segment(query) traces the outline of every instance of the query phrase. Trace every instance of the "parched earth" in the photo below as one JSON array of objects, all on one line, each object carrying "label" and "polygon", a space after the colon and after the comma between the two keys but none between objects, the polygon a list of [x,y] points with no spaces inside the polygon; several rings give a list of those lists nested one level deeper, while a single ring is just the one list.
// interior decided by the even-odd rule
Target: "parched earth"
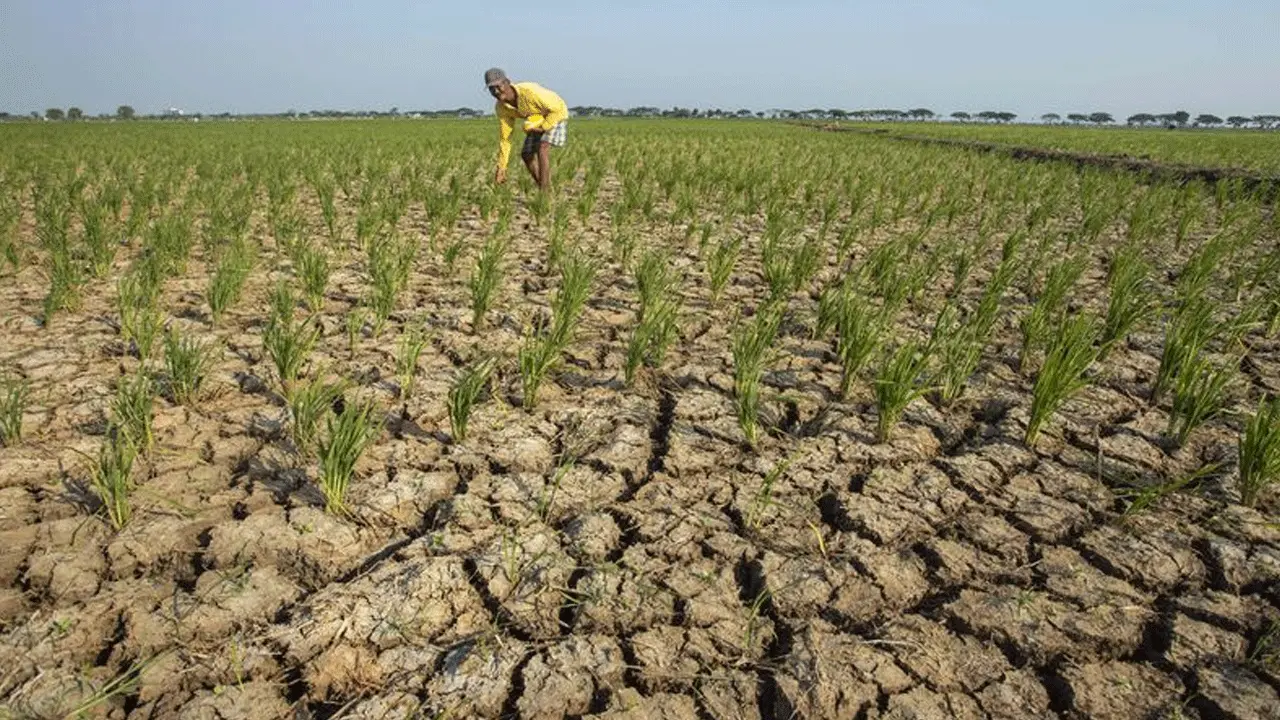
[{"label": "parched earth", "polygon": [[[534,412],[518,408],[519,377],[508,369],[475,415],[467,442],[452,444],[444,401],[456,367],[474,354],[464,273],[449,273],[425,250],[397,323],[421,319],[433,337],[411,399],[396,400],[393,334],[364,339],[349,357],[341,319],[363,291],[354,265],[336,274],[322,319],[327,332],[310,365],[339,371],[384,396],[390,412],[383,435],[359,463],[348,519],[327,515],[311,479],[316,469],[293,451],[259,338],[270,276],[261,272],[219,329],[207,326],[201,263],[165,286],[172,320],[221,342],[208,396],[193,409],[157,400],[157,447],[141,474],[134,521],[117,534],[93,511],[84,468],[101,441],[112,382],[135,368],[112,326],[109,285],[90,289],[82,309],[42,329],[33,315],[44,289],[33,269],[0,290],[6,361],[34,384],[25,442],[0,454],[0,716],[58,717],[116,690],[88,714],[136,718],[793,718],[1280,718],[1280,527],[1267,515],[1230,502],[1226,476],[1160,499],[1149,511],[1124,517],[1119,480],[1151,484],[1234,454],[1232,427],[1213,424],[1176,452],[1159,441],[1168,408],[1151,408],[1135,389],[1155,374],[1159,337],[1138,336],[1115,352],[1093,385],[1070,402],[1034,452],[1021,443],[1030,384],[1006,362],[1014,336],[991,348],[964,400],[945,410],[917,400],[888,444],[874,443],[875,406],[865,384],[846,403],[835,399],[839,371],[830,347],[796,326],[783,331],[783,357],[767,374],[771,433],[756,453],[743,448],[732,404],[727,309],[760,295],[762,283],[748,252],[722,305],[709,307],[693,249],[680,256],[689,319],[664,369],[622,388],[623,352],[634,316],[631,282],[616,265],[603,272],[574,346]],[[525,226],[484,345],[513,354],[529,309],[545,308],[555,280],[542,274],[542,232]],[[1279,359],[1274,345],[1255,350],[1262,361]]]}]

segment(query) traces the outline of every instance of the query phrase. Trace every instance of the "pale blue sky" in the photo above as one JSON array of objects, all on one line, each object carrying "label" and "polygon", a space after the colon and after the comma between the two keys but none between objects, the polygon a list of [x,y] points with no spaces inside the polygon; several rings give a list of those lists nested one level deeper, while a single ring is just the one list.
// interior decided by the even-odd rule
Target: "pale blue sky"
[{"label": "pale blue sky", "polygon": [[110,112],[124,102],[147,114],[174,105],[192,112],[271,112],[284,110],[491,107],[480,78],[486,66],[501,65],[515,78],[536,80],[561,93],[571,105],[751,108],[930,108],[939,111],[998,109],[1035,117],[1045,112],[1108,111],[1121,117],[1138,111],[1237,114],[1280,113],[1280,0],[1067,0],[848,1],[656,0],[646,3],[363,0],[0,0],[0,110],[16,113],[77,105],[89,113]]}]

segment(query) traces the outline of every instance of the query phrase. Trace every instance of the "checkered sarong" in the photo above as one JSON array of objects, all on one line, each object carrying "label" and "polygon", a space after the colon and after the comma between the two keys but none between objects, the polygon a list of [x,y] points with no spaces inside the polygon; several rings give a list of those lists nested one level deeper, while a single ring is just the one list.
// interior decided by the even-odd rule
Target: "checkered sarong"
[{"label": "checkered sarong", "polygon": [[544,142],[556,147],[563,147],[566,141],[567,131],[567,121],[561,121],[550,130],[544,133],[526,133],[521,155],[525,157],[538,153],[538,143]]}]

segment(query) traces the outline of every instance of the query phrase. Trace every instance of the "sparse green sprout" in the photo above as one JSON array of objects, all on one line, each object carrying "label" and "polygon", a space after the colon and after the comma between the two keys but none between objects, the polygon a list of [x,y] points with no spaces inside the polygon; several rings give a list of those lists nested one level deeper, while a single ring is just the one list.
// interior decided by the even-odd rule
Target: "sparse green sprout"
[{"label": "sparse green sprout", "polygon": [[153,430],[154,400],[155,392],[154,382],[148,372],[140,371],[131,377],[120,379],[111,406],[111,423],[117,431],[136,447],[140,454],[147,455],[154,443]]},{"label": "sparse green sprout", "polygon": [[490,358],[469,366],[462,370],[458,375],[448,394],[447,404],[450,421],[451,433],[455,443],[463,443],[466,438],[471,411],[480,399],[489,381],[496,364],[494,359]]},{"label": "sparse green sprout", "polygon": [[888,442],[893,429],[899,422],[907,406],[914,400],[927,393],[926,372],[929,361],[930,349],[916,342],[907,342],[890,355],[875,379],[875,393],[878,412],[876,438],[879,443]]},{"label": "sparse green sprout", "polygon": [[1046,276],[1043,289],[1028,313],[1024,316],[1021,327],[1023,334],[1022,348],[1019,358],[1019,368],[1025,370],[1030,367],[1030,358],[1032,354],[1048,344],[1054,328],[1060,325],[1063,306],[1069,292],[1083,272],[1085,265],[1083,255],[1068,258],[1051,267]]},{"label": "sparse green sprout", "polygon": [[29,394],[29,383],[25,378],[7,379],[0,380],[0,439],[6,447],[11,447],[21,442],[22,434],[23,418],[26,411]]},{"label": "sparse green sprout", "polygon": [[1065,400],[1089,384],[1084,374],[1097,357],[1097,350],[1094,345],[1100,330],[1098,321],[1091,316],[1081,314],[1066,319],[1054,333],[1041,368],[1033,385],[1030,417],[1023,441],[1029,446],[1034,445],[1044,425]]},{"label": "sparse green sprout", "polygon": [[329,258],[327,251],[320,247],[312,248],[301,248],[296,255],[296,272],[301,281],[307,304],[312,312],[319,312],[323,310],[325,296],[331,273]]},{"label": "sparse green sprout", "polygon": [[776,305],[767,305],[759,309],[752,322],[741,327],[734,333],[732,344],[735,405],[739,424],[749,445],[755,447],[759,434],[760,381],[767,366],[772,359],[770,351],[780,327],[783,315],[782,308]]},{"label": "sparse green sprout", "polygon": [[420,330],[415,328],[411,328],[402,334],[399,341],[396,359],[400,390],[400,396],[402,400],[407,400],[411,397],[416,384],[416,378],[419,359],[428,342],[428,336]]},{"label": "sparse green sprout", "polygon": [[503,265],[508,246],[505,238],[494,234],[484,245],[468,284],[471,296],[473,314],[472,319],[473,332],[478,333],[483,327],[485,315],[491,307],[502,281]]},{"label": "sparse green sprout", "polygon": [[[712,304],[718,302],[727,284],[733,273],[739,257],[743,241],[742,236],[736,236],[731,239],[725,238],[720,241],[706,258],[706,263]],[[709,234],[710,226],[706,225],[704,229],[704,235]]]},{"label": "sparse green sprout", "polygon": [[1248,420],[1238,442],[1239,458],[1239,488],[1242,504],[1251,507],[1255,506],[1265,490],[1280,480],[1280,396],[1262,399],[1256,411]]},{"label": "sparse green sprout", "polygon": [[364,307],[354,308],[347,313],[344,322],[347,340],[349,355],[354,356],[357,342],[362,334],[367,318],[367,312]]},{"label": "sparse green sprout", "polygon": [[213,347],[181,333],[176,326],[171,326],[165,337],[165,363],[171,396],[175,403],[191,406],[196,403],[203,389],[207,375],[214,363]]},{"label": "sparse green sprout", "polygon": [[755,495],[751,506],[745,519],[745,526],[752,530],[758,530],[763,526],[766,513],[774,504],[773,500],[774,490],[778,480],[783,476],[792,461],[788,458],[779,462],[767,473]]},{"label": "sparse green sprout", "polygon": [[288,403],[291,421],[290,432],[294,445],[300,453],[307,453],[314,446],[320,426],[320,422],[331,410],[334,404],[347,388],[346,383],[332,383],[315,380],[298,386],[288,398]]},{"label": "sparse green sprout", "polygon": [[285,399],[289,397],[313,348],[319,337],[319,328],[307,322],[296,322],[291,315],[284,318],[273,318],[267,325],[263,333],[263,348],[271,359]]},{"label": "sparse green sprout", "polygon": [[1158,308],[1158,300],[1150,282],[1151,268],[1143,258],[1139,246],[1129,243],[1117,250],[1112,259],[1107,278],[1110,297],[1102,337],[1102,345],[1099,359],[1104,359],[1116,343],[1123,341],[1130,333],[1155,313]]},{"label": "sparse green sprout", "polygon": [[1174,382],[1172,409],[1166,433],[1180,448],[1195,429],[1221,413],[1224,408],[1229,390],[1236,375],[1235,370],[1230,363],[1215,363],[1206,358],[1202,353],[1183,363]]},{"label": "sparse green sprout", "polygon": [[117,530],[122,529],[131,519],[131,508],[129,494],[133,487],[132,476],[132,467],[138,451],[134,444],[122,435],[117,433],[112,433],[102,447],[91,473],[91,486],[99,498],[113,527]]},{"label": "sparse green sprout", "polygon": [[882,314],[872,307],[868,300],[854,293],[850,293],[841,302],[836,318],[837,340],[837,352],[841,365],[842,371],[839,389],[841,399],[847,398],[854,379],[878,346],[884,333],[885,323]]},{"label": "sparse green sprout", "polygon": [[335,514],[347,514],[347,507],[345,501],[356,464],[363,453],[376,438],[381,428],[381,420],[378,416],[376,406],[370,401],[353,401],[344,406],[341,413],[329,417],[327,423],[327,435],[319,443],[318,454],[320,465],[319,485],[326,502],[325,511]]}]

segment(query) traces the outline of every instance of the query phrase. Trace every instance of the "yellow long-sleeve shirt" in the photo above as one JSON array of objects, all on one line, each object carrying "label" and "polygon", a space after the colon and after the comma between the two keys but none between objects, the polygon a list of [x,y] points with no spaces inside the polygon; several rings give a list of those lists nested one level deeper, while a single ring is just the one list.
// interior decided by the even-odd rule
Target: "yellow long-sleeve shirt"
[{"label": "yellow long-sleeve shirt", "polygon": [[511,136],[516,119],[539,115],[544,117],[540,129],[549,132],[556,124],[568,118],[568,109],[566,103],[558,94],[533,82],[512,83],[517,93],[517,103],[513,106],[500,100],[496,102],[495,113],[499,120],[499,167],[507,167],[511,148]]}]

